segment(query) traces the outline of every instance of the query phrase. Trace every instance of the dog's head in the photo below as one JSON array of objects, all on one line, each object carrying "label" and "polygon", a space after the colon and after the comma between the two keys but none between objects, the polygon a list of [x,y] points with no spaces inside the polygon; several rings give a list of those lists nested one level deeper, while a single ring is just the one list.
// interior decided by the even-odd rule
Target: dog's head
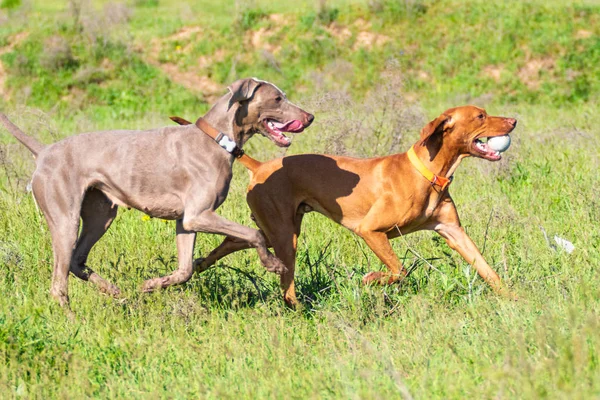
[{"label": "dog's head", "polygon": [[271,83],[254,78],[249,78],[236,81],[228,87],[231,95],[228,105],[229,111],[235,106],[235,122],[247,136],[259,132],[280,147],[288,147],[292,141],[284,133],[297,133],[302,131],[312,123],[314,116],[290,102],[283,91]]},{"label": "dog's head", "polygon": [[437,154],[441,147],[449,146],[462,155],[469,155],[493,161],[501,160],[500,152],[492,149],[487,143],[488,138],[508,135],[517,125],[516,119],[488,115],[484,109],[474,106],[462,106],[449,109],[425,126],[421,132],[421,144],[427,146],[432,154]]}]

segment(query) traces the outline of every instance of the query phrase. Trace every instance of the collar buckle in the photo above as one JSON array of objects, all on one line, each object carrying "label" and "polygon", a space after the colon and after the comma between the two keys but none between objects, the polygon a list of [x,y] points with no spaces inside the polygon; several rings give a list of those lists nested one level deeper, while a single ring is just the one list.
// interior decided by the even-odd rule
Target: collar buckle
[{"label": "collar buckle", "polygon": [[[442,191],[446,190],[447,187],[452,183],[454,176],[450,176],[452,177],[447,178],[446,182],[442,185],[440,185]],[[437,176],[436,177],[437,179]]]},{"label": "collar buckle", "polygon": [[218,131],[207,123],[203,118],[199,118],[196,123],[196,126],[203,132],[207,135],[215,140],[219,146],[231,154],[236,158],[241,158],[245,154],[244,150],[237,146],[236,142],[232,140],[222,132]]}]

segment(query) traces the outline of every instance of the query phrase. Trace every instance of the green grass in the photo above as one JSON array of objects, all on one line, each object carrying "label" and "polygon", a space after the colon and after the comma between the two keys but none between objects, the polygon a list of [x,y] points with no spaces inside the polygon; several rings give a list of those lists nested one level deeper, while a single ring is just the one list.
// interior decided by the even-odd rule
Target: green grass
[{"label": "green grass", "polygon": [[[595,2],[441,1],[326,1],[323,8],[310,1],[196,2],[188,7],[172,0],[138,0],[129,2],[130,20],[99,28],[74,22],[65,2],[31,2],[4,10],[8,22],[0,25],[0,47],[9,46],[19,32],[29,35],[0,57],[5,69],[6,97],[0,96],[0,108],[25,130],[47,143],[83,131],[114,128],[147,128],[168,124],[167,115],[196,118],[210,106],[205,94],[187,90],[160,69],[165,63],[202,75],[225,87],[233,79],[250,75],[272,80],[317,117],[313,127],[296,137],[288,153],[339,151],[366,157],[406,150],[416,139],[421,126],[447,108],[469,102],[485,106],[490,114],[518,118],[512,146],[500,163],[469,159],[460,166],[451,190],[467,232],[484,251],[484,256],[521,298],[517,303],[494,296],[469,265],[430,231],[393,240],[394,250],[414,271],[403,287],[363,287],[361,275],[382,265],[358,238],[317,214],[306,215],[299,247],[296,287],[303,307],[294,313],[283,306],[276,276],[261,269],[254,250],[237,253],[184,285],[147,296],[138,291],[144,281],[177,268],[174,223],[144,218],[140,212],[120,210],[116,222],[91,253],[89,265],[124,291],[120,301],[101,295],[91,286],[71,276],[69,288],[75,319],[70,319],[48,294],[53,260],[47,225],[25,189],[34,166],[29,153],[3,130],[0,138],[0,388],[5,398],[409,398],[600,398],[600,279],[596,271],[600,261],[600,199],[597,188],[600,147],[598,122],[600,8]],[[231,191],[219,214],[252,226],[244,196],[247,174],[236,163]],[[256,137],[249,142],[247,152],[263,160],[283,154],[266,139]],[[259,48],[247,48],[247,37],[261,30],[270,32],[271,59]],[[363,30],[390,38],[372,48],[352,49]],[[573,254],[549,247],[542,230],[574,242]],[[196,256],[203,256],[220,243],[220,237],[200,234],[196,244]],[[70,53],[45,51],[45,42],[58,35],[69,45]],[[93,2],[97,19],[111,13],[108,2]],[[183,27],[197,27],[202,31],[173,40]],[[350,36],[339,37],[333,27],[347,28]],[[216,58],[205,66],[198,62],[200,56]],[[283,20],[269,18],[272,13],[283,14]]]}]

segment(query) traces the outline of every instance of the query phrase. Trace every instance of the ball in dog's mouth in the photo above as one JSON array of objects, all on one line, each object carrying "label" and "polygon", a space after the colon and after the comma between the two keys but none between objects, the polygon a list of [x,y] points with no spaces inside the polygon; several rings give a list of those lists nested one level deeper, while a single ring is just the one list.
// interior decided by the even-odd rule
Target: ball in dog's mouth
[{"label": "ball in dog's mouth", "polygon": [[509,135],[502,135],[504,136],[500,136],[490,137],[487,142],[488,147],[489,147],[493,150],[500,152],[504,152],[509,148],[511,143],[511,139]]},{"label": "ball in dog's mouth", "polygon": [[501,159],[501,153],[506,151],[510,146],[511,140],[509,135],[501,135],[503,136],[487,137],[479,138],[475,139],[473,143],[473,147],[479,155],[483,158],[493,161],[497,161]]},{"label": "ball in dog's mouth", "polygon": [[297,120],[293,120],[283,123],[276,121],[272,119],[264,119],[263,124],[270,138],[278,145],[282,147],[288,147],[291,143],[291,139],[286,136],[283,132],[298,133],[304,131],[304,126],[301,121]]}]

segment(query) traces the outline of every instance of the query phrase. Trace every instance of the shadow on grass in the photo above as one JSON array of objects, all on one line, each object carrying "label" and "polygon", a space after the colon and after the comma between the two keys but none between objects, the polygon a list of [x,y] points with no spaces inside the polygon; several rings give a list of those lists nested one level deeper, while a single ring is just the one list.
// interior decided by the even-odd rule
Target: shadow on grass
[{"label": "shadow on grass", "polygon": [[244,269],[221,263],[197,275],[192,284],[191,290],[197,293],[201,300],[218,308],[227,309],[254,308],[261,304],[267,304],[271,302],[268,300],[278,293],[278,286],[276,281],[262,277],[252,271],[248,261]]},{"label": "shadow on grass", "polygon": [[[312,319],[320,309],[351,309],[367,318],[389,316],[395,313],[399,305],[431,284],[431,273],[437,273],[428,266],[438,258],[421,259],[414,257],[408,249],[400,259],[410,273],[401,284],[365,287],[362,283],[362,276],[373,267],[368,263],[349,266],[335,261],[335,257],[331,253],[331,241],[317,251],[309,249],[299,252],[295,279],[297,294],[300,304],[298,310],[303,317]],[[283,302],[278,277],[274,275],[255,271],[250,261],[246,261],[245,266],[237,267],[221,263],[193,277],[187,284],[174,287],[169,290],[194,292],[200,303],[210,309],[232,310],[266,308],[278,313],[286,308]],[[175,260],[159,260],[160,267],[152,272],[161,275],[171,271]],[[418,274],[412,274],[416,269],[423,272]]]}]

